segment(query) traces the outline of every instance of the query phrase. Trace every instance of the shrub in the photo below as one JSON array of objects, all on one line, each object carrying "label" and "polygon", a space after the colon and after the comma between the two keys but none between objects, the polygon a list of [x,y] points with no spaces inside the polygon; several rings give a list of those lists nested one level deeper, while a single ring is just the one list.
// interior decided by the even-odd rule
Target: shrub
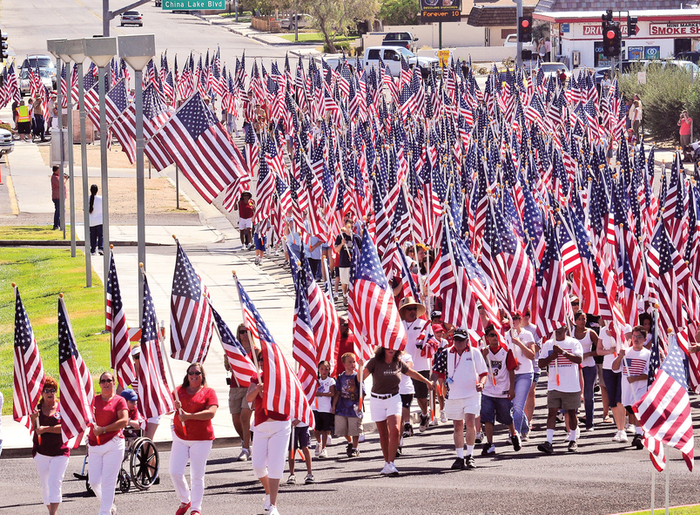
[{"label": "shrub", "polygon": [[670,139],[679,140],[677,123],[680,113],[684,108],[688,108],[693,98],[697,99],[695,105],[696,112],[700,112],[700,93],[692,93],[698,89],[693,87],[691,73],[672,66],[662,67],[653,63],[646,67],[646,84],[638,84],[637,72],[641,69],[633,68],[631,72],[623,75],[620,81],[621,91],[625,98],[632,98],[634,94],[639,94],[641,99],[643,111],[643,123],[646,131],[654,140],[666,140]]}]

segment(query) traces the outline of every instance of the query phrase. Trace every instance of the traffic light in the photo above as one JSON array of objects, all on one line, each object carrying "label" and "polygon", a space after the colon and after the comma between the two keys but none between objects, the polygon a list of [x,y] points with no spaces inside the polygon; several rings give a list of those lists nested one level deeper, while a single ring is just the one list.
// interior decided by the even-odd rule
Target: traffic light
[{"label": "traffic light", "polygon": [[638,28],[637,26],[638,18],[634,17],[628,17],[627,20],[627,25],[628,29],[627,36],[628,38],[633,36],[637,34]]},{"label": "traffic light", "polygon": [[621,52],[621,32],[619,23],[615,22],[603,22],[603,36],[604,40],[603,45],[604,55],[607,57],[618,57]]},{"label": "traffic light", "polygon": [[519,17],[518,24],[518,42],[532,42],[532,16],[523,16]]},{"label": "traffic light", "polygon": [[613,11],[610,9],[608,9],[605,14],[602,15],[602,20],[604,23],[607,22],[611,22],[613,19]]},{"label": "traffic light", "polygon": [[6,33],[3,33],[0,28],[0,62],[5,61],[8,57],[8,45],[7,41],[8,37]]}]

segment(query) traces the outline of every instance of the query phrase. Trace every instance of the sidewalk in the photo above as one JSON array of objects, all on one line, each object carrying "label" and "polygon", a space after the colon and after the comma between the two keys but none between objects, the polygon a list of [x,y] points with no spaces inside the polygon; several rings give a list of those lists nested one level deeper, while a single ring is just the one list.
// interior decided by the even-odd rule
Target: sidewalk
[{"label": "sidewalk", "polygon": [[[254,302],[288,361],[292,366],[292,327],[295,293],[290,273],[281,267],[283,257],[269,256],[262,267],[253,264],[254,252],[241,249],[238,230],[234,228],[230,215],[205,202],[187,180],[180,180],[181,190],[197,209],[202,221],[200,225],[146,226],[147,241],[158,246],[147,246],[146,272],[157,315],[169,331],[170,296],[175,260],[174,234],[178,237],[195,269],[208,289],[213,304],[230,327],[235,328],[242,320],[241,309],[232,275],[233,270]],[[27,144],[18,148],[10,163],[9,171],[13,184],[21,185],[12,192],[21,209],[34,209],[40,212],[47,212],[45,199],[49,193],[46,168],[35,145]],[[208,385],[216,390],[220,406],[213,421],[218,446],[238,446],[241,442],[234,430],[228,408],[228,389],[223,361],[224,353],[217,336],[213,336],[205,366]],[[138,318],[138,278],[139,270],[136,246],[115,246],[114,254],[128,325],[134,327]],[[3,458],[30,456],[31,435],[24,426],[16,423],[10,415],[2,417]],[[110,236],[114,241],[136,242],[136,225],[110,226]],[[171,440],[171,416],[163,416],[154,440],[165,449]],[[170,359],[175,385],[180,385],[188,364],[184,362]],[[104,280],[103,259],[92,259],[93,270]],[[364,421],[365,432],[372,432],[376,428],[367,409]],[[77,220],[76,237],[83,237],[83,225]],[[174,167],[169,167],[162,175],[174,175]],[[93,376],[103,371],[90,370]],[[366,388],[369,393],[372,384],[368,382]],[[76,259],[82,261],[81,252]]]}]

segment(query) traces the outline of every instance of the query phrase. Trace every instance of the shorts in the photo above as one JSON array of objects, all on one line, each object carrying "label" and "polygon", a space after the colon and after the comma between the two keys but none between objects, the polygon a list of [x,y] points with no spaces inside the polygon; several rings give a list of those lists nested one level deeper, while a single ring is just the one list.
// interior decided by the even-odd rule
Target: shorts
[{"label": "shorts", "polygon": [[340,436],[358,437],[360,434],[361,419],[357,417],[348,417],[339,415],[335,415],[335,435]]},{"label": "shorts", "polygon": [[334,416],[332,413],[315,411],[314,409],[315,430],[320,432],[327,431],[331,431],[333,427],[334,421]]},{"label": "shorts", "polygon": [[306,426],[292,426],[292,432],[293,436],[288,449],[292,449],[292,444],[294,450],[301,448],[308,448],[310,444],[309,427],[305,425]]},{"label": "shorts", "polygon": [[401,417],[402,411],[401,398],[399,394],[396,394],[387,399],[380,399],[370,395],[370,412],[373,421],[378,422],[384,421],[390,416],[396,416]]},{"label": "shorts", "polygon": [[401,400],[402,408],[409,409],[410,409],[413,399],[414,395],[412,394],[400,394]]},{"label": "shorts", "polygon": [[160,415],[156,415],[156,416],[148,418],[147,421],[147,428],[148,426],[149,425],[159,425],[160,423],[161,416]]},{"label": "shorts", "polygon": [[633,410],[631,405],[627,405],[629,406],[624,406],[627,413],[630,414],[634,414],[634,410]]},{"label": "shorts", "polygon": [[238,221],[239,230],[250,229],[252,229],[253,225],[253,219],[251,218],[246,219],[242,218]]},{"label": "shorts", "polygon": [[610,407],[614,407],[619,403],[621,403],[622,390],[621,385],[622,374],[609,369],[603,369],[603,378],[605,383],[609,404]]},{"label": "shorts", "polygon": [[501,424],[509,425],[513,423],[512,414],[511,416],[512,401],[507,398],[491,397],[486,395],[482,395],[481,407],[480,414],[482,423],[487,423],[494,424],[497,419]]},{"label": "shorts", "polygon": [[[418,380],[412,379],[415,391],[415,399],[428,399],[428,385],[423,382]],[[426,379],[429,379],[430,372],[427,370],[417,372]]]},{"label": "shorts", "polygon": [[339,269],[339,275],[341,284],[347,285],[349,284],[350,272],[350,268],[348,267],[342,267],[340,268]]},{"label": "shorts", "polygon": [[539,372],[534,372],[533,377],[533,381],[532,385],[535,386],[536,386],[538,382],[541,375],[542,374],[538,371]]},{"label": "shorts", "polygon": [[476,395],[470,397],[458,399],[451,399],[449,398],[445,400],[444,412],[447,418],[451,420],[464,420],[465,415],[470,414],[475,416],[479,415],[481,408],[481,395]]},{"label": "shorts", "polygon": [[238,387],[229,388],[228,403],[230,412],[232,415],[239,414],[244,409],[250,409],[249,404],[246,399],[248,388]]},{"label": "shorts", "polygon": [[552,408],[568,410],[575,410],[579,408],[581,403],[581,392],[563,392],[555,390],[551,390],[547,392],[547,404],[548,408]]},{"label": "shorts", "polygon": [[256,234],[255,232],[254,237],[255,250],[264,252],[267,245],[267,237],[263,237],[262,240],[259,236],[257,232]]}]

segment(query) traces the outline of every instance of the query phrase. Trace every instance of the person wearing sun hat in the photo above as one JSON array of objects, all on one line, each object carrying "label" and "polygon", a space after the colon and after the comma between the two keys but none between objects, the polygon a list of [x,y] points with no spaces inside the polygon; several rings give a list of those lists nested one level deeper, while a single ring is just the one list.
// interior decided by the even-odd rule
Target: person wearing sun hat
[{"label": "person wearing sun hat", "polygon": [[[407,341],[405,352],[409,354],[413,363],[414,370],[427,379],[430,377],[431,360],[422,354],[422,341],[419,337],[424,333],[425,325],[431,323],[422,318],[426,311],[424,306],[416,301],[414,298],[409,296],[402,299],[399,311],[401,317],[403,321],[407,337]],[[421,410],[419,431],[424,432],[427,428],[429,423],[428,402],[428,389],[422,381],[413,380],[415,392],[415,397]]]}]

